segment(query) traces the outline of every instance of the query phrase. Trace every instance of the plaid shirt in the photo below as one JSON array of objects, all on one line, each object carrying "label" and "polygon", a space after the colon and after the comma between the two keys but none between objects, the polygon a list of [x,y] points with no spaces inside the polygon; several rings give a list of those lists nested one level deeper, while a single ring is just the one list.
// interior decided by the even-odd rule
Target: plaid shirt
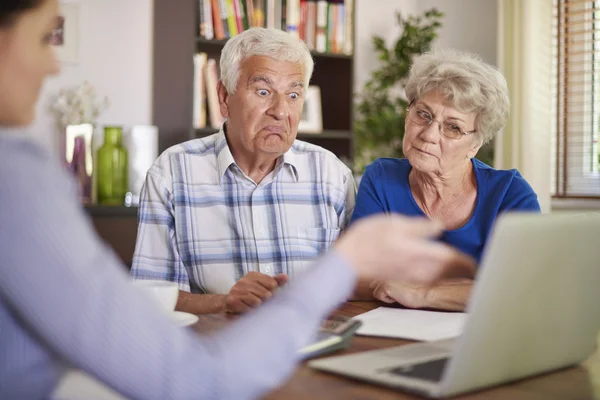
[{"label": "plaid shirt", "polygon": [[351,171],[332,153],[320,147],[296,140],[289,151],[282,156],[275,169],[257,185],[236,165],[222,129],[215,135],[174,146],[163,153],[149,170],[140,200],[138,235],[131,273],[135,279],[156,279],[177,282],[181,290],[197,293],[227,293],[237,280],[252,270],[271,275],[286,273],[292,278],[327,250],[351,217],[355,202],[356,186]]}]

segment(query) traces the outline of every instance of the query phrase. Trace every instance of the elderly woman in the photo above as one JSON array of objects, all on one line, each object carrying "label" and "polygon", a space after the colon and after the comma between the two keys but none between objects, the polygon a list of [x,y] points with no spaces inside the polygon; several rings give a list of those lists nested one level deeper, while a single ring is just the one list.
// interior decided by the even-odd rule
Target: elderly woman
[{"label": "elderly woman", "polygon": [[[496,170],[474,158],[481,146],[490,141],[505,124],[508,116],[509,101],[506,81],[497,69],[483,62],[477,56],[450,50],[444,50],[425,54],[416,60],[412,67],[405,89],[409,101],[403,143],[404,159],[379,159],[367,168],[361,182],[351,223],[368,215],[379,213],[398,213],[413,216],[426,216],[440,223],[445,230],[440,240],[456,247],[479,261],[491,229],[498,214],[508,211],[540,211],[536,194],[517,170]],[[407,307],[463,310],[472,285],[472,281],[449,281],[434,287],[412,287],[392,282],[375,282],[370,284],[374,297],[386,302],[398,302]]]}]

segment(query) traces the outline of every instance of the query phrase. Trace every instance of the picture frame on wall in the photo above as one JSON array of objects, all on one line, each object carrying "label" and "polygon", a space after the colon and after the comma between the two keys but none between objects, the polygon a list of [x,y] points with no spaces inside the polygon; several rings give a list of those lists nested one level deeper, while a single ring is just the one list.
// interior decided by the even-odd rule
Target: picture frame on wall
[{"label": "picture frame on wall", "polygon": [[53,33],[52,43],[58,60],[64,63],[79,63],[79,4],[71,3],[60,2],[61,14],[59,18],[57,26]]},{"label": "picture frame on wall", "polygon": [[321,92],[319,86],[309,86],[306,93],[305,98],[304,105],[299,124],[298,132],[303,133],[322,133],[323,129],[321,100]]}]

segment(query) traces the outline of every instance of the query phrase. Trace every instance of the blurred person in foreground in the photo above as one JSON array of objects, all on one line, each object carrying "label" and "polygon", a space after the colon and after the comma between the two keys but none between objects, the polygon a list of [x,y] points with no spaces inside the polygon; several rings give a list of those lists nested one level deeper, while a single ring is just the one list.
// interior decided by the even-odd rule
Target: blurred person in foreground
[{"label": "blurred person in foreground", "polygon": [[32,123],[38,93],[46,76],[59,73],[50,42],[59,17],[58,0],[1,0],[0,9],[0,187],[0,399],[37,399],[49,397],[68,367],[81,369],[127,397],[148,399],[219,398],[255,398],[278,386],[290,375],[299,359],[298,349],[307,344],[324,318],[349,296],[358,278],[377,280],[392,279],[415,283],[430,283],[447,276],[472,276],[474,266],[470,258],[430,238],[440,233],[436,225],[424,219],[415,220],[399,217],[378,217],[362,221],[343,235],[330,252],[262,307],[232,323],[216,335],[200,337],[191,330],[176,327],[169,318],[150,304],[152,300],[133,287],[123,265],[97,237],[78,201],[70,178],[48,154],[12,130]]},{"label": "blurred person in foreground", "polygon": [[[482,145],[490,141],[506,124],[509,108],[508,88],[505,79],[496,68],[485,63],[475,55],[448,49],[443,49],[427,53],[416,59],[411,69],[405,88],[408,103],[402,147],[406,159],[381,158],[367,167],[361,182],[351,224],[367,216],[384,213],[395,213],[411,216],[426,217],[441,224],[444,230],[440,240],[459,249],[479,261],[494,222],[499,215],[508,211],[539,212],[540,208],[536,193],[517,170],[497,170],[474,158]],[[361,283],[360,287],[376,298],[388,303],[397,302],[410,308],[431,308],[447,310],[464,310],[473,284],[471,279],[443,281],[434,285],[408,285],[404,282],[385,281]]]}]

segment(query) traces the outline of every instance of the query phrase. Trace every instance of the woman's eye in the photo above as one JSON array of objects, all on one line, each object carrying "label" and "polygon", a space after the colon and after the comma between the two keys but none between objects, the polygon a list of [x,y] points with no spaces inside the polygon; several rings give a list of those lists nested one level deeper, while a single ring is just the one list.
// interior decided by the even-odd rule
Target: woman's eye
[{"label": "woman's eye", "polygon": [[54,42],[55,36],[54,32],[50,33],[49,33],[45,35],[44,36],[42,42],[45,44],[53,44]]},{"label": "woman's eye", "polygon": [[460,133],[461,133],[460,127],[459,127],[456,125],[452,124],[448,124],[447,127],[447,128],[453,132]]},{"label": "woman's eye", "polygon": [[425,111],[419,110],[418,112],[417,110],[417,115],[421,118],[425,120],[431,120],[432,118],[430,114]]}]

